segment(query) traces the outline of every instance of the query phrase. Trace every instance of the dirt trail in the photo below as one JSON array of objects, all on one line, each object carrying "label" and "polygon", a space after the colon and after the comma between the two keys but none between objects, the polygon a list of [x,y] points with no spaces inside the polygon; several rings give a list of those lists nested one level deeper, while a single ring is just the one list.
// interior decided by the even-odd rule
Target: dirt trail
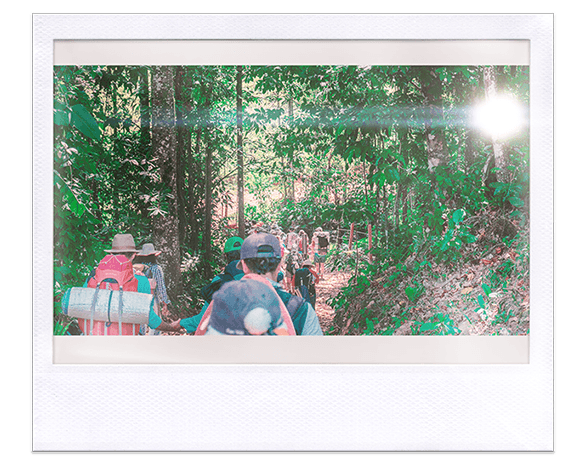
[{"label": "dirt trail", "polygon": [[319,318],[322,329],[324,333],[329,327],[333,320],[335,314],[332,308],[325,302],[330,298],[336,296],[343,287],[346,286],[350,277],[350,273],[336,271],[334,272],[325,272],[324,279],[319,281],[319,284],[316,285],[316,291],[317,297],[315,310]]}]

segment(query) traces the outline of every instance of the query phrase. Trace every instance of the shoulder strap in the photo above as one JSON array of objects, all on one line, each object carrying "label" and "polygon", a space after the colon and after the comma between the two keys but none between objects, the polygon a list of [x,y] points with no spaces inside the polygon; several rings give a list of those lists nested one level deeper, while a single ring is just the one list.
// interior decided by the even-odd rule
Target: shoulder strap
[{"label": "shoulder strap", "polygon": [[302,334],[303,329],[306,319],[308,306],[305,299],[298,296],[294,296],[280,288],[275,288],[277,293],[287,308],[297,335]]}]

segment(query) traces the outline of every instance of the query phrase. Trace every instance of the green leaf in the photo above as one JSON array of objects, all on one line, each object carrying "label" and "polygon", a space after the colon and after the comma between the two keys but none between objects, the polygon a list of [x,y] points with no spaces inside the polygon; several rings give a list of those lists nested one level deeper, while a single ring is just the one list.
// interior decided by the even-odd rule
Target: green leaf
[{"label": "green leaf", "polygon": [[479,304],[482,309],[485,309],[484,299],[483,299],[482,295],[478,295],[477,299]]},{"label": "green leaf", "polygon": [[422,332],[434,330],[437,326],[437,324],[435,323],[430,323],[428,322],[421,325],[419,330]]},{"label": "green leaf", "polygon": [[524,201],[517,197],[511,197],[508,199],[511,204],[516,207],[521,207],[524,205]]},{"label": "green leaf", "polygon": [[78,104],[71,107],[72,111],[71,124],[86,136],[94,140],[99,141],[100,139],[100,129],[96,121],[92,115],[83,105]]},{"label": "green leaf", "polygon": [[483,289],[487,297],[488,296],[489,296],[491,292],[491,288],[487,285],[483,283],[482,286]]},{"label": "green leaf", "polygon": [[71,114],[67,112],[62,110],[56,109],[54,111],[54,124],[61,126],[65,126],[69,125]]},{"label": "green leaf", "polygon": [[465,210],[461,209],[457,209],[453,214],[453,216],[452,218],[455,224],[457,224],[463,221],[465,217],[466,213]]}]

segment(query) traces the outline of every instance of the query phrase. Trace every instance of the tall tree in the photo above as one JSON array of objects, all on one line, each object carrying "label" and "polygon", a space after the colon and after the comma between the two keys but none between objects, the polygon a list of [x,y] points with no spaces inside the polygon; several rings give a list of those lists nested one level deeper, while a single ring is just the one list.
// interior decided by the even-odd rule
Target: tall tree
[{"label": "tall tree", "polygon": [[243,106],[242,102],[243,98],[242,92],[243,74],[243,70],[242,66],[237,66],[236,71],[236,97],[237,119],[237,127],[236,131],[237,137],[237,190],[238,214],[238,236],[245,238],[245,233],[244,197],[244,167],[243,144]]},{"label": "tall tree", "polygon": [[429,168],[432,169],[439,165],[447,165],[449,155],[445,137],[444,126],[445,128],[442,95],[442,83],[437,73],[435,67],[428,66],[420,68],[420,87],[424,98],[424,102],[426,109],[426,120],[425,118],[428,164]]},{"label": "tall tree", "polygon": [[[507,158],[506,149],[502,142],[498,138],[496,134],[492,134],[492,143],[495,165],[497,169],[496,176],[500,182],[507,183],[509,179],[507,167]],[[483,70],[484,84],[486,98],[487,102],[492,103],[498,96],[498,77],[497,68],[494,66],[485,66]]]},{"label": "tall tree", "polygon": [[153,68],[152,83],[152,152],[157,164],[159,171],[157,186],[160,199],[160,204],[154,213],[153,222],[153,238],[156,246],[164,252],[160,256],[161,265],[164,269],[169,295],[175,301],[178,295],[182,293],[183,287],[180,268],[181,258],[179,237],[177,205],[177,174],[176,170],[177,156],[177,137],[175,126],[174,76],[176,70],[170,66],[157,66]]}]

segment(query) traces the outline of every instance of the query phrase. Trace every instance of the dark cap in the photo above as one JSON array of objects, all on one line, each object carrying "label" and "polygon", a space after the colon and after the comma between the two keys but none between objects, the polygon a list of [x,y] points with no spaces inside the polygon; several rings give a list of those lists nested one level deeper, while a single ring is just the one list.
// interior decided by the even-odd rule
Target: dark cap
[{"label": "dark cap", "polygon": [[213,295],[213,306],[209,320],[208,332],[212,334],[235,335],[260,335],[273,334],[274,330],[284,325],[281,312],[280,301],[276,293],[264,283],[249,279],[245,279],[227,283]]},{"label": "dark cap", "polygon": [[270,257],[281,258],[282,254],[280,243],[277,237],[271,234],[265,233],[255,233],[257,234],[252,234],[246,238],[242,244],[240,254],[240,259],[257,258],[266,258]]}]

